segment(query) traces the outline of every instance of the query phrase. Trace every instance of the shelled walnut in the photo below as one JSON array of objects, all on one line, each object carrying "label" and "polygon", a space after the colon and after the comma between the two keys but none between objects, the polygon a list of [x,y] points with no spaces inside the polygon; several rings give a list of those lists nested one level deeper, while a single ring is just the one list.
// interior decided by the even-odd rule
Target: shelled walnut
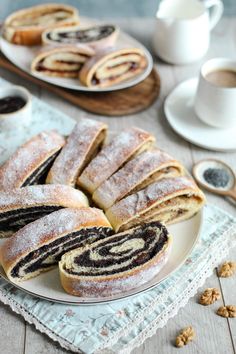
[{"label": "shelled walnut", "polygon": [[220,316],[228,318],[230,318],[228,317],[232,318],[236,317],[236,306],[232,305],[226,305],[228,306],[223,306],[219,307],[218,311],[217,309],[217,314]]},{"label": "shelled walnut", "polygon": [[187,344],[194,339],[195,335],[195,333],[192,327],[190,326],[188,327],[183,329],[176,338],[176,339],[175,343],[177,347],[182,347]]},{"label": "shelled walnut", "polygon": [[215,302],[219,299],[221,298],[221,296],[220,291],[216,288],[207,288],[201,295],[199,299],[199,303],[206,306],[207,305],[213,304]]},{"label": "shelled walnut", "polygon": [[230,262],[224,262],[220,268],[218,272],[219,276],[222,277],[229,277],[233,275],[236,271],[236,262],[228,261]]}]

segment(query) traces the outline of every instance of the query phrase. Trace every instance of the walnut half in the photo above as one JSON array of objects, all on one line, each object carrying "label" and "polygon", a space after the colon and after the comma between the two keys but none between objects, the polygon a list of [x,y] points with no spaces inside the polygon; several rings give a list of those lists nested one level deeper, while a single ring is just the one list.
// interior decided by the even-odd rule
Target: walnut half
[{"label": "walnut half", "polygon": [[182,347],[187,344],[191,341],[192,341],[195,336],[195,333],[192,327],[190,326],[188,327],[183,329],[176,338],[176,339],[175,343],[177,347]]},{"label": "walnut half", "polygon": [[207,305],[213,304],[215,302],[219,299],[221,298],[221,296],[220,291],[216,288],[207,288],[201,295],[199,299],[199,303],[206,306]]},{"label": "walnut half", "polygon": [[226,305],[228,306],[223,306],[219,307],[218,311],[217,309],[217,314],[220,316],[228,318],[230,318],[228,317],[232,318],[236,317],[236,306],[232,305]]},{"label": "walnut half", "polygon": [[223,263],[218,272],[219,276],[222,277],[229,277],[233,275],[235,273],[236,269],[236,262],[228,261],[230,262],[227,262]]}]

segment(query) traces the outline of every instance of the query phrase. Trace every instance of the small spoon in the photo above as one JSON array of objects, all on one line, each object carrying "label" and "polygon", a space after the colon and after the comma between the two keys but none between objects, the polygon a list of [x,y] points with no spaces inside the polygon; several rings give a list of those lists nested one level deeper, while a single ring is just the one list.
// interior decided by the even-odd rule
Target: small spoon
[{"label": "small spoon", "polygon": [[[199,184],[209,191],[217,194],[233,198],[236,201],[236,177],[232,169],[228,165],[223,162],[219,160],[213,159],[205,159],[200,161],[193,166],[193,175]],[[222,181],[221,185],[218,186],[216,182],[220,181],[215,181],[216,185],[214,185],[214,180],[209,179],[209,171],[213,175],[212,171],[216,169],[219,170],[224,170],[226,173],[227,180]],[[205,174],[208,169],[208,176]]]}]

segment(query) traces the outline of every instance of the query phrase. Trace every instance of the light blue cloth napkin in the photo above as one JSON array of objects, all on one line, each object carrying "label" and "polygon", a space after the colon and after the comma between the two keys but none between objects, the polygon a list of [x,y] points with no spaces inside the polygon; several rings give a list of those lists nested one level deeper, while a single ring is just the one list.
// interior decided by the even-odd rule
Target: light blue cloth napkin
[{"label": "light blue cloth napkin", "polygon": [[175,315],[180,308],[185,305],[212,272],[214,268],[227,254],[230,248],[236,245],[236,219],[214,206],[205,206],[203,212],[203,225],[199,241],[189,257],[181,268],[155,288],[137,296],[119,301],[101,305],[89,306],[80,306],[64,305],[43,300],[31,296],[15,288],[4,280],[0,278],[0,300],[11,307],[14,311],[22,315],[28,323],[33,323],[38,329],[57,341],[64,347],[78,353],[94,354],[111,353],[129,353],[134,348],[139,345],[148,337],[154,334],[157,329],[164,326],[168,320]]}]

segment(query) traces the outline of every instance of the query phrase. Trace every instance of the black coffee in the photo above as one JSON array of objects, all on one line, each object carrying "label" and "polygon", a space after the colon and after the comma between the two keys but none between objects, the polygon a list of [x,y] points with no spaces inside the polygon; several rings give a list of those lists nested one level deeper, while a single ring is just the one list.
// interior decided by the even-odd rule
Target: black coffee
[{"label": "black coffee", "polygon": [[26,101],[20,97],[16,96],[8,96],[0,99],[0,114],[9,113],[11,113],[17,111],[23,107],[26,103]]},{"label": "black coffee", "polygon": [[236,87],[236,71],[228,69],[220,69],[208,73],[205,77],[208,81],[217,86],[224,87]]}]

